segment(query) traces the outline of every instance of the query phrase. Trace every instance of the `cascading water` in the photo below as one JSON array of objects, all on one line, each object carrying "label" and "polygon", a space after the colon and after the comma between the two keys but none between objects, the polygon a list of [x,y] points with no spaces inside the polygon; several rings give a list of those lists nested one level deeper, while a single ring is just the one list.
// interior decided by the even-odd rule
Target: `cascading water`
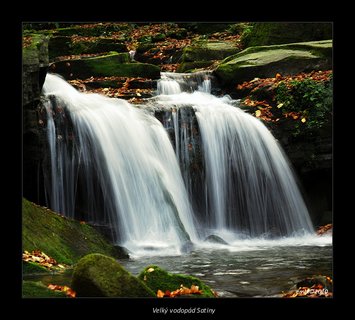
[{"label": "cascading water", "polygon": [[[199,225],[210,232],[220,233],[224,230],[230,230],[237,231],[239,235],[245,235],[255,237],[262,236],[282,236],[300,232],[311,232],[313,228],[306,206],[299,191],[292,171],[282,150],[273,136],[261,121],[243,111],[228,97],[218,98],[208,93],[210,89],[210,75],[200,73],[197,82],[198,91],[192,93],[176,92],[176,89],[169,91],[173,84],[180,85],[186,77],[193,77],[187,74],[182,75],[166,73],[158,85],[166,95],[155,98],[153,104],[157,104],[168,110],[173,109],[176,151],[182,169],[182,173],[192,201],[196,194],[191,189],[191,177],[188,168],[191,161],[190,155],[194,154],[194,135],[192,124],[188,135],[186,133],[187,123],[182,119],[188,105],[194,110],[202,147],[204,167],[201,171],[205,177],[203,189],[205,202],[204,208],[200,209]],[[181,120],[179,125],[177,118]]]},{"label": "cascading water", "polygon": [[[102,206],[108,221],[116,230],[120,242],[133,251],[138,247],[148,247],[173,245],[178,251],[180,245],[196,238],[191,210],[174,152],[166,132],[158,120],[146,113],[133,107],[126,100],[110,99],[100,95],[80,93],[59,77],[48,74],[43,89],[46,96],[55,97],[57,104],[66,109],[70,116],[74,131],[75,147],[78,151],[72,153],[71,163],[75,163],[77,177],[72,177],[72,181],[83,179],[82,186],[88,186],[84,200],[90,202],[98,195],[97,190],[101,189],[103,200]],[[66,185],[65,177],[69,175],[61,172],[71,170],[68,159],[59,156],[61,145],[66,139],[60,139],[60,144],[51,137],[56,134],[53,130],[51,117],[49,116],[50,127],[48,131],[50,148],[52,155],[52,167],[61,168],[60,170],[52,170],[52,186]],[[49,191],[50,199],[65,198],[65,188],[53,188]],[[54,201],[50,207],[67,215],[72,215],[67,208],[59,205]],[[92,217],[95,221],[103,219],[97,215]],[[77,190],[75,186],[71,191]],[[70,195],[75,198],[77,194]]]},{"label": "cascading water", "polygon": [[[249,236],[253,237],[293,235],[298,232],[312,232],[312,225],[306,208],[286,159],[273,136],[259,120],[239,109],[232,100],[226,97],[218,98],[210,94],[211,88],[210,76],[206,73],[186,74],[163,73],[157,87],[158,95],[139,108],[134,107],[124,100],[107,98],[101,95],[80,93],[59,77],[48,73],[44,86],[44,92],[48,99],[47,105],[48,119],[47,124],[51,171],[51,176],[46,185],[51,208],[72,217],[80,201],[84,218],[93,222],[110,224],[115,230],[117,242],[136,253],[140,248],[171,247],[178,254],[182,245],[190,240],[196,242],[211,234],[233,233],[237,237]],[[164,125],[145,111],[146,107],[165,112]],[[172,130],[169,141],[168,130]],[[64,126],[70,123],[70,130]]]}]

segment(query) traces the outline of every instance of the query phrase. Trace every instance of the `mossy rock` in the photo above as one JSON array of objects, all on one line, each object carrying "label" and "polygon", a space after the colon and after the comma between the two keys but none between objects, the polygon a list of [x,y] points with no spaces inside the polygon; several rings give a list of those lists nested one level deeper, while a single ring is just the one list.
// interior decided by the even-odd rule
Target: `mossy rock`
[{"label": "mossy rock", "polygon": [[164,292],[168,290],[172,292],[180,288],[182,286],[190,288],[192,284],[200,287],[198,288],[204,292],[200,295],[194,294],[185,296],[190,297],[205,298],[214,297],[213,291],[206,285],[202,281],[195,277],[187,275],[177,274],[168,273],[168,272],[155,265],[148,266],[138,275],[138,279],[142,280],[148,287],[156,293],[159,289]]},{"label": "mossy rock", "polygon": [[128,52],[127,46],[123,43],[119,42],[117,42],[117,40],[110,38],[98,38],[92,41],[82,41],[76,42],[72,44],[72,54],[82,54],[101,53],[113,51],[120,53]]},{"label": "mossy rock", "polygon": [[186,47],[183,49],[182,62],[206,61],[215,60],[221,60],[236,53],[240,51],[236,46],[228,42],[218,41],[198,41],[191,45]]},{"label": "mossy rock", "polygon": [[223,60],[213,72],[222,86],[234,86],[253,79],[256,77],[261,78],[273,77],[278,73],[285,75],[294,75],[303,72],[309,72],[315,70],[327,70],[332,69],[332,40],[323,40],[325,41],[297,43],[280,45],[252,47],[242,51]]},{"label": "mossy rock", "polygon": [[23,249],[28,251],[39,250],[54,258],[57,262],[71,265],[87,254],[94,252],[100,253],[119,258],[127,258],[127,255],[121,255],[115,246],[111,244],[96,230],[91,226],[87,224],[83,224],[77,221],[62,217],[49,209],[41,207],[23,198],[22,207],[22,237]]},{"label": "mossy rock", "polygon": [[97,38],[93,37],[86,41],[77,41],[73,42],[71,36],[52,36],[49,41],[48,47],[49,53],[49,59],[52,61],[57,57],[69,55],[75,55],[97,53],[102,53],[107,52],[114,51],[119,53],[128,52],[127,46],[123,43],[112,38]]},{"label": "mossy rock", "polygon": [[154,79],[158,79],[160,76],[160,68],[154,65],[143,63],[129,63],[130,59],[128,53],[122,53],[112,52],[108,54],[100,56],[81,59],[76,59],[61,61],[55,63],[51,65],[51,71],[59,74],[67,79],[71,79],[75,78],[84,79],[88,78],[92,76],[97,77],[103,76],[132,77],[140,77]]},{"label": "mossy rock", "polygon": [[22,284],[22,297],[25,298],[65,298],[66,296],[65,292],[60,291],[56,291],[48,289],[44,284],[40,282],[30,281],[23,281]]},{"label": "mossy rock", "polygon": [[154,292],[141,281],[135,277],[122,267],[117,261],[110,257],[100,254],[90,254],[79,260],[79,261],[74,269],[72,279],[71,288],[76,292],[78,297],[153,297],[155,296]]},{"label": "mossy rock", "polygon": [[37,263],[29,261],[23,261],[22,264],[22,270],[23,274],[30,274],[49,273],[50,271],[44,267]]},{"label": "mossy rock", "polygon": [[298,22],[283,23],[261,22],[259,23],[253,23],[250,31],[247,36],[243,38],[243,44],[245,47],[292,43],[303,41],[314,41],[330,39],[332,38],[332,22],[316,23],[308,22],[296,23]]}]

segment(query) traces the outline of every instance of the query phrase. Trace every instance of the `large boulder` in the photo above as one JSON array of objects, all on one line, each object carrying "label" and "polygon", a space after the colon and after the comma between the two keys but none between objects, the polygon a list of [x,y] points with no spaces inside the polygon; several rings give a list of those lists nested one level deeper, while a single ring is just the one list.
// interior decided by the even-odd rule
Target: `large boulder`
[{"label": "large boulder", "polygon": [[257,77],[262,78],[274,77],[278,73],[285,75],[294,75],[303,72],[309,72],[315,70],[325,70],[332,69],[332,40],[326,40],[322,41],[308,42],[267,46],[251,47],[242,51],[223,60],[214,71],[214,74],[217,78],[222,86],[230,87],[253,79]]},{"label": "large boulder", "polygon": [[72,279],[71,288],[76,292],[78,297],[153,297],[156,295],[144,283],[132,275],[127,271],[114,259],[101,254],[90,254],[79,260],[79,261],[74,269]]},{"label": "large boulder", "polygon": [[200,280],[197,278],[192,276],[179,274],[173,274],[166,271],[155,265],[149,265],[138,275],[138,279],[142,281],[152,290],[156,293],[160,290],[163,292],[169,291],[172,292],[180,288],[181,286],[189,288],[193,285],[198,286],[202,293],[201,295],[192,295],[195,297],[207,298],[208,297],[215,297],[214,293],[211,288],[210,288]]},{"label": "large boulder", "polygon": [[[100,253],[117,258],[128,258],[128,254],[119,248],[110,243],[107,239],[91,226],[88,224],[60,216],[49,209],[35,204],[23,198],[22,207],[22,243],[23,249],[28,251],[39,250],[44,252],[55,259],[58,263],[71,264],[76,262],[82,257],[92,252]],[[29,269],[25,267],[24,271]]]},{"label": "large boulder", "polygon": [[97,77],[103,76],[132,77],[138,77],[154,79],[158,79],[160,76],[160,68],[154,65],[143,63],[130,63],[129,53],[123,53],[111,52],[108,54],[94,57],[78,59],[65,60],[53,63],[50,68],[53,73],[57,73],[68,79],[85,79],[92,76]]}]

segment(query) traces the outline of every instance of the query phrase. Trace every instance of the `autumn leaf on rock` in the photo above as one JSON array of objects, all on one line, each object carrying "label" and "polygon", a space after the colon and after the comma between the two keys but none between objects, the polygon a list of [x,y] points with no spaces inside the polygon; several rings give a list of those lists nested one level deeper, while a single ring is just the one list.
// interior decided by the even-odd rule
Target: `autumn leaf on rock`
[{"label": "autumn leaf on rock", "polygon": [[163,291],[159,290],[157,292],[157,297],[159,298],[163,298],[164,296],[165,295]]},{"label": "autumn leaf on rock", "polygon": [[76,296],[76,292],[69,287],[64,285],[64,286],[52,284],[49,284],[47,287],[48,289],[56,291],[61,291],[65,293],[68,297],[75,298]]}]

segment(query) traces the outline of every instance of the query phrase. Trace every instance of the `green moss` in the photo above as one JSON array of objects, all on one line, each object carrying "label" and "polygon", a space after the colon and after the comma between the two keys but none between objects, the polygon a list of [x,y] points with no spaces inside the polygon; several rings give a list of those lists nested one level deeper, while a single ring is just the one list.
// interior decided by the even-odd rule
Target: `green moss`
[{"label": "green moss", "polygon": [[332,78],[328,81],[324,82],[319,82],[307,78],[300,81],[297,80],[291,81],[287,86],[284,82],[280,82],[275,91],[275,103],[282,106],[280,111],[283,113],[295,112],[300,113],[301,117],[307,119],[304,123],[297,121],[292,121],[293,129],[292,133],[294,137],[299,135],[310,136],[322,128],[330,125],[332,120],[331,114],[333,105],[332,102],[333,93]]},{"label": "green moss", "polygon": [[90,254],[79,260],[79,261],[74,269],[72,280],[71,288],[76,291],[78,297],[153,297],[156,295],[144,283],[132,275],[127,271],[114,259],[101,254]]},{"label": "green moss", "polygon": [[82,54],[99,53],[113,51],[123,53],[128,51],[126,46],[124,43],[120,43],[114,40],[115,39],[108,38],[100,39],[102,38],[98,38],[93,41],[84,41],[76,42],[71,45],[71,50],[72,54]]},{"label": "green moss", "polygon": [[28,261],[23,261],[22,266],[23,275],[24,274],[30,274],[45,273],[49,273],[48,269],[47,269],[39,264],[34,262]]},{"label": "green moss", "polygon": [[23,250],[32,251],[37,249],[42,251],[56,260],[60,263],[68,264],[72,264],[79,260],[82,256],[92,252],[99,252],[111,256],[118,257],[116,248],[111,244],[99,233],[91,226],[86,224],[82,224],[78,221],[68,219],[62,217],[50,210],[34,204],[23,198],[22,207],[22,221],[23,225],[22,230]]},{"label": "green moss", "polygon": [[177,290],[182,285],[189,288],[193,285],[198,285],[199,289],[203,291],[203,295],[191,295],[191,297],[199,297],[203,298],[210,297],[214,297],[212,290],[206,285],[202,281],[195,277],[187,275],[177,274],[168,273],[168,272],[155,265],[149,265],[139,274],[138,278],[144,282],[150,288],[156,293],[159,290],[165,292],[166,290],[173,291]]},{"label": "green moss", "polygon": [[22,297],[25,298],[63,298],[67,296],[64,292],[51,290],[47,288],[44,284],[40,282],[30,281],[23,281],[22,284]]},{"label": "green moss", "polygon": [[182,62],[208,61],[213,60],[221,60],[240,51],[237,47],[226,42],[218,41],[197,41],[192,46],[188,46],[183,49]]},{"label": "green moss", "polygon": [[112,52],[106,55],[82,59],[60,61],[55,63],[52,68],[53,71],[62,75],[67,79],[76,78],[85,79],[94,76],[109,76],[132,77],[139,77],[157,79],[160,77],[160,67],[151,64],[141,63],[129,63],[129,53],[120,53]]},{"label": "green moss", "polygon": [[28,35],[30,40],[25,47],[22,48],[22,61],[24,65],[39,64],[48,64],[48,44],[49,38],[47,35],[32,33]]}]

